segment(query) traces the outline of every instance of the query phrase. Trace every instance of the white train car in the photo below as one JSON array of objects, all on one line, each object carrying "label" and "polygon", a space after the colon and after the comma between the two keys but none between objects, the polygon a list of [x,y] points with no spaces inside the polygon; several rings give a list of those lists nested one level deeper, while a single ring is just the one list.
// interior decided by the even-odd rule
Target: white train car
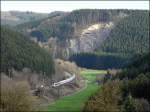
[{"label": "white train car", "polygon": [[75,75],[74,73],[71,77],[61,81],[57,82],[52,85],[52,87],[58,87],[59,86],[67,83],[70,82],[75,79]]}]

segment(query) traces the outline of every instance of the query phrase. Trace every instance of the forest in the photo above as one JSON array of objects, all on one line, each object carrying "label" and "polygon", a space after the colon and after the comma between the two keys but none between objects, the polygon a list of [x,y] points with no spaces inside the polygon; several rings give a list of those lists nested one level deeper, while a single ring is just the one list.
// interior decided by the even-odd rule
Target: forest
[{"label": "forest", "polygon": [[2,40],[1,49],[1,72],[7,73],[8,74],[9,69],[13,68],[17,70],[21,70],[25,67],[29,68],[33,71],[40,72],[49,76],[53,74],[54,72],[54,63],[52,58],[51,53],[50,53],[44,49],[40,47],[36,44],[32,42],[26,37],[21,34],[4,27],[1,27],[1,42]]},{"label": "forest", "polygon": [[149,26],[145,24],[149,23],[149,16],[148,11],[142,12],[138,11],[140,12],[134,12],[130,14],[130,15],[119,22],[118,22],[112,30],[109,36],[101,46],[101,49],[106,52],[119,53],[126,53],[137,54],[141,54],[147,52],[149,49]]},{"label": "forest", "polygon": [[[94,51],[97,53],[81,53],[73,54],[70,58],[71,61],[75,61],[77,64],[78,65],[83,67],[101,69],[116,68],[120,68],[124,66],[135,57],[136,57],[148,52],[149,50],[149,42],[150,44],[149,37],[149,27],[150,26],[146,25],[149,21],[149,19],[148,12],[144,11],[139,12],[133,11],[130,15],[122,20],[119,21],[114,27],[110,33],[109,37],[100,45],[101,46]],[[101,54],[105,54],[106,55],[103,55]],[[100,55],[96,55],[99,54],[100,54]]]}]

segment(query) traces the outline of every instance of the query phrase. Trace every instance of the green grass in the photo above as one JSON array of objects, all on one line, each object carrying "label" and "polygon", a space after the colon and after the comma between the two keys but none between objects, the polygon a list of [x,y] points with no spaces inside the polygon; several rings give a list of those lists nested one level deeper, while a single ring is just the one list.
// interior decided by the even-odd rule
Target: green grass
[{"label": "green grass", "polygon": [[85,88],[85,89],[70,96],[67,96],[62,98],[58,100],[52,104],[51,103],[48,107],[48,111],[53,111],[57,112],[64,111],[71,111],[76,112],[74,111],[78,112],[82,111],[83,108],[85,103],[89,98],[90,96],[96,92],[99,88],[98,84],[97,86],[96,83],[92,83],[95,79],[97,74],[102,74],[106,73],[105,71],[91,70],[84,70],[86,71],[82,71],[81,74],[88,82],[87,84],[87,88]]},{"label": "green grass", "polygon": [[81,71],[81,75],[86,78],[89,82],[91,82],[95,81],[96,77],[96,75],[102,74],[106,74],[106,71],[104,70],[83,70],[85,71]]}]

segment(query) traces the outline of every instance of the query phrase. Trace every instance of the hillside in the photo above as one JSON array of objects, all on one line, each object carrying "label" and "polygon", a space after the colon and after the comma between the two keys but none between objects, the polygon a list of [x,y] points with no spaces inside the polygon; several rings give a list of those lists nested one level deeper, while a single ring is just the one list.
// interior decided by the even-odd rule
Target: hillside
[{"label": "hillside", "polygon": [[133,12],[127,17],[123,19],[115,25],[115,26],[110,33],[110,35],[109,36],[101,46],[103,51],[107,52],[118,53],[132,53],[139,54],[146,53],[149,49],[149,26],[147,25],[149,22],[149,11],[139,11],[137,12]]},{"label": "hillside", "polygon": [[16,70],[21,70],[26,67],[31,69],[32,71],[41,72],[49,76],[54,73],[54,66],[51,54],[47,51],[46,50],[41,48],[36,44],[32,42],[21,34],[6,28],[2,27],[1,28],[1,65],[1,72],[4,72],[8,74],[9,70],[13,68]]},{"label": "hillside", "polygon": [[15,28],[21,32],[29,36],[30,37],[34,37],[39,41],[43,42],[48,41],[48,39],[51,35],[51,23],[52,25],[57,23],[58,20],[62,17],[67,14],[66,12],[56,11],[55,12],[51,12],[48,17],[38,20],[34,21],[27,22],[16,26]]},{"label": "hillside", "polygon": [[[103,35],[96,38],[96,36],[91,36],[90,35],[91,39],[86,38],[89,36],[85,36],[84,40],[79,42],[78,44],[80,45],[81,49],[85,48],[86,45],[86,51],[79,52],[79,47],[74,54],[70,56],[70,60],[75,62],[80,66],[88,68],[102,69],[111,68],[119,68],[124,66],[129,62],[133,60],[136,56],[149,52],[149,26],[145,24],[149,23],[149,20],[148,11],[132,11],[127,17],[123,18],[112,26],[112,27],[109,31],[109,33]],[[98,43],[94,43],[92,42],[95,38]],[[92,50],[88,51],[89,49],[90,48],[95,48]],[[98,34],[103,34],[102,32]],[[84,43],[84,47],[82,43],[80,42]],[[90,52],[88,53],[83,53],[85,52]],[[90,32],[91,33],[87,35],[89,35],[92,33]],[[99,45],[96,44],[100,43],[99,44]],[[96,46],[98,47],[93,47]]]},{"label": "hillside", "polygon": [[[80,30],[81,29],[85,28],[89,25],[91,25],[95,23],[102,22],[108,22],[113,20],[120,19],[118,18],[127,15],[125,14],[131,12],[127,10],[102,10],[94,9],[96,10],[88,9],[83,9],[81,10],[76,10],[69,13],[60,13],[56,15],[51,18],[52,17],[45,19],[46,20],[40,22],[38,26],[36,27],[33,26],[32,28],[29,26],[32,24],[28,23],[27,22],[25,30],[29,29],[34,29],[36,32],[36,30],[42,33],[45,37],[49,38],[50,37],[56,37],[60,39],[60,40],[64,40],[68,38],[71,38],[77,35]],[[22,25],[22,29],[24,29],[24,25]],[[43,27],[43,31],[42,29]],[[62,34],[63,32],[63,36]]]},{"label": "hillside", "polygon": [[[16,29],[18,29],[33,40],[36,40],[50,45],[50,47],[54,40],[55,41],[56,41],[55,45],[51,47],[55,48],[55,57],[66,59],[68,59],[71,55],[75,53],[86,52],[91,52],[96,51],[100,52],[121,53],[128,53],[126,54],[133,52],[136,54],[142,52],[147,52],[148,48],[148,41],[147,41],[149,37],[148,33],[149,29],[148,26],[143,26],[148,23],[148,11],[134,10],[105,10],[93,9],[95,10],[89,9],[83,9],[81,10],[77,10],[70,12],[66,13],[62,12],[50,17],[46,18],[42,20],[28,23],[17,26]],[[138,41],[141,39],[143,41]],[[117,42],[117,44],[114,43]]]}]

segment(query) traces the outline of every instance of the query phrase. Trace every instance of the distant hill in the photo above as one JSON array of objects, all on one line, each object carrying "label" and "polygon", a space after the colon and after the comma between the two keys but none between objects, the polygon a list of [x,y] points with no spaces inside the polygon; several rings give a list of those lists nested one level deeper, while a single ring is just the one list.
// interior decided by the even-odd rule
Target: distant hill
[{"label": "distant hill", "polygon": [[32,21],[33,21],[45,18],[46,17],[48,17],[48,14],[39,13],[29,12],[28,11],[26,12],[12,11],[4,11],[6,12],[2,11],[1,14],[1,24],[4,25],[9,25],[13,26],[27,22]]},{"label": "distant hill", "polygon": [[49,36],[51,36],[51,31],[50,33],[51,28],[51,24],[56,24],[59,19],[60,18],[64,16],[65,15],[67,14],[64,12],[58,11],[57,11],[50,13],[48,16],[48,17],[38,20],[28,22],[21,24],[20,24],[15,27],[17,31],[19,31],[31,37],[36,37],[38,41],[39,41],[43,42],[48,40]]}]

